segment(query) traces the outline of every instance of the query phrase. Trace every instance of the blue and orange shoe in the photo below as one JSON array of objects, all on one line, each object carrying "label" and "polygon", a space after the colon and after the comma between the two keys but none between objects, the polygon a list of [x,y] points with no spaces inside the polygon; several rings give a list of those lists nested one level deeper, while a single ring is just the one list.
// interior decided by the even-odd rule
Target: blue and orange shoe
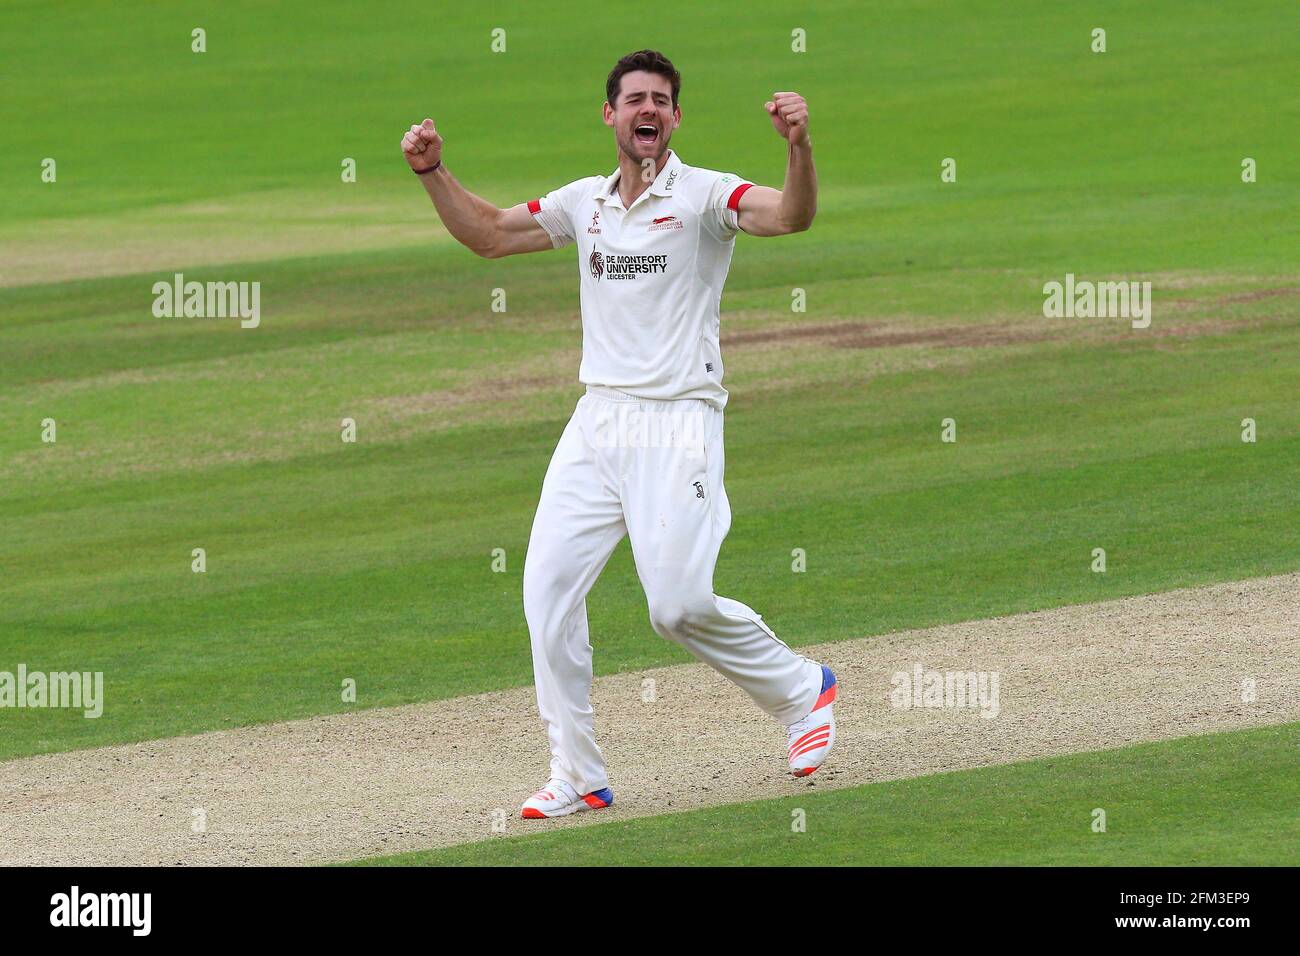
[{"label": "blue and orange shoe", "polygon": [[820,694],[808,716],[788,727],[789,741],[788,758],[790,771],[794,776],[801,777],[812,773],[822,765],[834,744],[835,736],[835,724],[832,705],[837,693],[837,679],[828,667],[822,665],[823,682]]},{"label": "blue and orange shoe", "polygon": [[611,806],[613,802],[613,793],[608,787],[580,796],[568,782],[553,779],[526,800],[521,809],[521,817],[525,819],[542,819],[563,816],[584,810],[601,809]]}]

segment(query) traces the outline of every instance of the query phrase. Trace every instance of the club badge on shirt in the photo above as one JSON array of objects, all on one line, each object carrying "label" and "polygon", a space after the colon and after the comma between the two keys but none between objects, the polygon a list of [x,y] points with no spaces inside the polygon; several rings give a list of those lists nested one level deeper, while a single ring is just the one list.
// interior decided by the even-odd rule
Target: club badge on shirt
[{"label": "club badge on shirt", "polygon": [[681,219],[674,215],[668,215],[666,216],[654,218],[648,228],[647,232],[682,229],[684,224]]}]

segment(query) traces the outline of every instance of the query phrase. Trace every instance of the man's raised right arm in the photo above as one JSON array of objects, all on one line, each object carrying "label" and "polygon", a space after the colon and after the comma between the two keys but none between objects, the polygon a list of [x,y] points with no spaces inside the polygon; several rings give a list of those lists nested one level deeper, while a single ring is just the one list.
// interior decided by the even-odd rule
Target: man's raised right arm
[{"label": "man's raised right arm", "polygon": [[403,156],[422,182],[448,232],[457,240],[479,256],[495,258],[516,254],[550,250],[554,246],[547,233],[536,221],[525,202],[504,210],[466,190],[442,164],[442,140],[431,119],[426,118],[421,125],[413,125],[402,140]]}]

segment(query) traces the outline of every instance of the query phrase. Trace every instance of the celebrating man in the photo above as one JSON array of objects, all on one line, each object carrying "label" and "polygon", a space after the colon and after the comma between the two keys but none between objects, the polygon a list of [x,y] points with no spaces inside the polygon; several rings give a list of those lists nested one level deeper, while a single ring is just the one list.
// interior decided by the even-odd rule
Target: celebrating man
[{"label": "celebrating man", "polygon": [[549,782],[523,803],[523,818],[545,818],[609,806],[613,799],[594,731],[590,694],[592,663],[585,599],[617,543],[628,534],[654,629],[730,679],[787,728],[789,769],[800,777],[821,766],[834,742],[836,680],[830,669],[794,653],[749,606],[713,594],[714,565],[731,520],[723,482],[723,367],[719,344],[719,303],[738,229],[755,236],[776,236],[808,230],[816,212],[816,185],[805,100],[794,92],[776,92],[764,106],[777,132],[788,143],[786,175],[781,191],[683,163],[668,145],[681,120],[679,74],[663,54],[645,49],[621,58],[607,78],[603,120],[614,132],[619,164],[611,175],[582,178],[535,200],[503,210],[464,189],[443,163],[443,141],[431,118],[409,128],[402,149],[451,235],[480,256],[492,258],[577,244],[584,351],[578,378],[587,387],[556,447],[543,483],[525,564],[522,599],[531,639],[539,711],[548,731],[552,756]]}]

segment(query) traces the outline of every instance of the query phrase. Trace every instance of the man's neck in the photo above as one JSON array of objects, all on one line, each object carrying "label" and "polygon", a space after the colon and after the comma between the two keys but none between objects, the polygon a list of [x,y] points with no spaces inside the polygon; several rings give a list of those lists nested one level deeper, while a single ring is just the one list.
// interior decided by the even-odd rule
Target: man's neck
[{"label": "man's neck", "polygon": [[641,162],[620,151],[619,158],[620,175],[618,189],[625,208],[629,207],[641,194],[647,190],[667,163],[670,153],[666,148],[655,164],[654,174],[645,179]]}]

